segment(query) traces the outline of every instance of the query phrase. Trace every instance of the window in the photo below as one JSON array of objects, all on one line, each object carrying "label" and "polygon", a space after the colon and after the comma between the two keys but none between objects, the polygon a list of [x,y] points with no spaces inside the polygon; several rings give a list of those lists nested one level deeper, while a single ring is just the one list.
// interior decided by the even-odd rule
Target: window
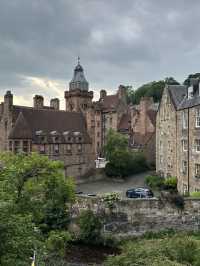
[{"label": "window", "polygon": [[71,151],[71,144],[67,144],[67,152],[70,153]]},{"label": "window", "polygon": [[14,152],[16,153],[20,152],[20,141],[15,141],[14,144]]},{"label": "window", "polygon": [[187,114],[185,110],[183,110],[182,115],[182,128],[185,129],[187,128]]},{"label": "window", "polygon": [[200,152],[200,139],[196,139],[195,142],[195,150],[196,152]]},{"label": "window", "polygon": [[97,137],[100,137],[100,132],[97,132]]},{"label": "window", "polygon": [[23,152],[28,153],[28,141],[23,141]]},{"label": "window", "polygon": [[182,174],[184,174],[184,176],[187,172],[187,161],[182,161]]},{"label": "window", "polygon": [[40,154],[44,154],[45,152],[45,146],[46,145],[43,144],[39,145],[39,152]]},{"label": "window", "polygon": [[163,156],[161,154],[160,159],[160,164],[164,163],[163,162]]},{"label": "window", "polygon": [[187,151],[187,148],[188,144],[187,140],[183,139],[182,142],[182,151]]},{"label": "window", "polygon": [[100,127],[100,123],[101,122],[97,121],[97,127]]},{"label": "window", "polygon": [[57,154],[59,153],[59,144],[54,144],[53,148],[54,146],[54,153]]},{"label": "window", "polygon": [[196,178],[200,178],[200,164],[195,164],[195,176]]},{"label": "window", "polygon": [[196,127],[199,128],[200,126],[200,109],[198,109],[200,108],[196,109]]},{"label": "window", "polygon": [[82,152],[82,144],[79,144],[78,147],[78,152]]},{"label": "window", "polygon": [[112,117],[110,117],[110,124],[112,124]]}]

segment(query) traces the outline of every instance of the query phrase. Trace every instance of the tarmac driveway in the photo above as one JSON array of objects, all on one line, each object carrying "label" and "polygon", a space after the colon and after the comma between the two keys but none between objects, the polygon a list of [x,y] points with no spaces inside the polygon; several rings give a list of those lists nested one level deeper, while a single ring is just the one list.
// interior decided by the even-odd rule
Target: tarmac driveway
[{"label": "tarmac driveway", "polygon": [[131,188],[144,186],[144,179],[146,176],[151,174],[150,172],[146,172],[140,174],[134,175],[127,178],[123,181],[112,179],[107,178],[102,180],[91,182],[81,184],[77,185],[77,191],[81,191],[85,194],[92,193],[96,194],[101,195],[105,193],[115,192],[119,192],[123,194],[122,195],[124,198],[126,190]]}]

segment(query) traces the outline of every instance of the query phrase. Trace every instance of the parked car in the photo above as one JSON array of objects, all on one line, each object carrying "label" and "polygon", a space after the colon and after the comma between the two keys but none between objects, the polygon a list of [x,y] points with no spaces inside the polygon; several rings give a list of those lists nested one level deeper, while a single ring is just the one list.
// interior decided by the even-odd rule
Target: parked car
[{"label": "parked car", "polygon": [[126,197],[131,198],[150,198],[154,197],[154,195],[152,191],[150,189],[146,188],[131,188],[133,189],[128,189],[126,192]]}]

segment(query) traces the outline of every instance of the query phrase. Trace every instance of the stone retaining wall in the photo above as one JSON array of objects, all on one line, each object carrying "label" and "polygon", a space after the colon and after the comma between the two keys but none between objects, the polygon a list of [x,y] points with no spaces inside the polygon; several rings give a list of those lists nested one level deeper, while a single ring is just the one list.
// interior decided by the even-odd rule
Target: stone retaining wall
[{"label": "stone retaining wall", "polygon": [[72,217],[76,218],[80,214],[81,210],[91,209],[100,217],[103,223],[103,228],[105,233],[112,233],[118,235],[140,235],[150,231],[156,232],[167,229],[184,230],[191,231],[200,229],[200,199],[185,199],[185,205],[183,210],[180,209],[170,204],[166,201],[162,201],[158,199],[124,199],[114,204],[114,206],[111,210],[102,199],[97,197],[88,197],[82,196],[78,197],[77,201],[72,208]]}]

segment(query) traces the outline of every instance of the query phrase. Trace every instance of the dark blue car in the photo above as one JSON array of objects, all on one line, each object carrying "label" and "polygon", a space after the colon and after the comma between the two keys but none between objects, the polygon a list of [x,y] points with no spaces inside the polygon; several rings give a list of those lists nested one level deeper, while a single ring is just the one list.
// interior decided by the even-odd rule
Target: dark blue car
[{"label": "dark blue car", "polygon": [[152,191],[150,189],[146,188],[131,188],[133,189],[128,189],[126,192],[126,197],[131,198],[150,198],[154,197],[154,195]]}]

